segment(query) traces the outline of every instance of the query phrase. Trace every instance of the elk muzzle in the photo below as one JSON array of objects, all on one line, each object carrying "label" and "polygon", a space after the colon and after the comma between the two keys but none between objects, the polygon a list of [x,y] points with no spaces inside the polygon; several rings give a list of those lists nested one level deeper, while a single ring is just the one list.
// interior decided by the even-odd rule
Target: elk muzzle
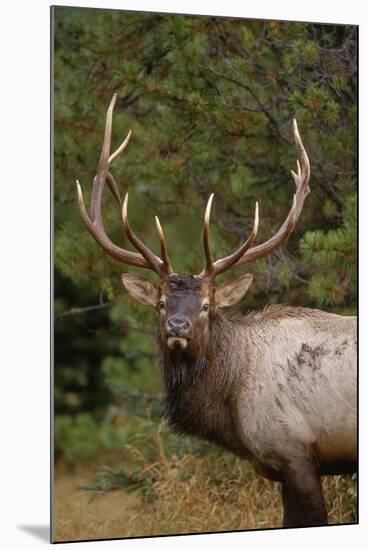
[{"label": "elk muzzle", "polygon": [[187,346],[191,331],[191,323],[184,317],[175,315],[171,317],[166,321],[166,325],[167,345],[171,349],[178,347],[184,350]]}]

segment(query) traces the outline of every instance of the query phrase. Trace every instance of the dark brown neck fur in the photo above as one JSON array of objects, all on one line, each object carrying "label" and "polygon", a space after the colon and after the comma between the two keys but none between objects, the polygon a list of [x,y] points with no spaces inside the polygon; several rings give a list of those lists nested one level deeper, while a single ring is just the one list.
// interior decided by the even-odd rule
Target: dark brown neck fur
[{"label": "dark brown neck fur", "polygon": [[192,358],[186,353],[179,351],[170,351],[163,347],[160,337],[157,337],[159,363],[164,380],[165,390],[164,415],[173,429],[179,433],[194,435],[204,439],[218,443],[239,455],[244,456],[244,451],[240,442],[237,438],[232,416],[231,400],[236,399],[236,386],[237,374],[229,363],[229,356],[228,352],[235,327],[231,321],[218,314],[211,321],[210,333],[200,357]]}]

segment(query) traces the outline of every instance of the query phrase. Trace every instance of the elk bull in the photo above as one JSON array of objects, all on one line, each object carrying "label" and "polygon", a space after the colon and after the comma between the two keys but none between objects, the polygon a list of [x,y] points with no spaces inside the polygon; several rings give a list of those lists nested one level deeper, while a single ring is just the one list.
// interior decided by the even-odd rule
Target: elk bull
[{"label": "elk bull", "polygon": [[105,180],[121,205],[121,201],[116,183],[110,172],[110,164],[126,147],[131,133],[114,153],[110,154],[113,107],[116,99],[115,94],[108,108],[103,148],[93,184],[90,211],[86,211],[80,185],[77,180],[79,207],[86,226],[99,245],[114,258],[128,264],[154,270],[160,277],[160,283],[156,285],[140,277],[124,274],[121,282],[135,300],[156,310],[160,318],[160,328],[157,334],[158,360],[165,385],[165,415],[174,430],[216,442],[237,455],[250,461],[258,472],[267,478],[281,483],[285,527],[327,524],[327,514],[321,486],[321,475],[351,473],[356,471],[357,446],[356,433],[356,319],[306,308],[277,305],[245,315],[223,316],[220,309],[236,304],[244,295],[252,282],[252,275],[246,274],[215,287],[214,278],[232,267],[244,264],[269,253],[287,240],[300,215],[309,190],[310,165],[294,119],[294,135],[299,157],[296,173],[292,171],[296,189],[291,210],[277,233],[263,244],[252,246],[258,230],[258,207],[256,203],[253,229],[250,236],[235,253],[214,262],[209,243],[209,220],[213,194],[209,199],[205,213],[203,236],[205,263],[203,271],[195,276],[175,273],[171,266],[161,225],[156,216],[156,224],[160,241],[161,258],[154,254],[132,231],[127,217],[128,193],[123,203],[122,214],[125,233],[138,252],[125,250],[112,243],[105,232],[101,216],[101,202]]}]

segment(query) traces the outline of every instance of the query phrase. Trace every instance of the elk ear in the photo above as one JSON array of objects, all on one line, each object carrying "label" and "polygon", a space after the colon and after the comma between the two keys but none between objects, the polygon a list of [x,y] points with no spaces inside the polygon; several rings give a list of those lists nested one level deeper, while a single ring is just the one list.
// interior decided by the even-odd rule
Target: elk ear
[{"label": "elk ear", "polygon": [[123,285],[128,291],[132,298],[138,302],[144,305],[149,305],[155,307],[158,301],[159,291],[158,287],[149,281],[141,277],[128,274],[123,274],[121,278]]},{"label": "elk ear", "polygon": [[222,284],[218,286],[215,290],[215,300],[216,304],[219,308],[223,307],[227,307],[235,304],[244,296],[247,291],[253,280],[253,275],[249,274],[245,274],[231,281]]}]

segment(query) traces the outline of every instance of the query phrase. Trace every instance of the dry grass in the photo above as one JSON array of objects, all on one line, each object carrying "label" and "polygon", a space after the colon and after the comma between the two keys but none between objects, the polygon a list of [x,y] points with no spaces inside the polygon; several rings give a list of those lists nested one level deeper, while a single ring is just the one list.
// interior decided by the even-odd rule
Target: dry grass
[{"label": "dry grass", "polygon": [[90,480],[95,470],[100,464],[95,463],[87,467],[81,466],[71,469],[62,464],[58,465],[55,471],[54,497],[54,541],[61,541],[103,539],[114,537],[126,536],[126,525],[129,520],[136,512],[136,508],[140,503],[139,496],[118,491],[95,496],[88,492],[78,490],[78,486]]},{"label": "dry grass", "polygon": [[[78,486],[91,480],[92,474],[103,463],[81,467],[71,470],[59,464],[55,473],[54,541],[80,540],[170,534],[241,530],[277,527],[281,527],[282,511],[278,485],[256,476],[248,465],[226,453],[210,454],[203,456],[188,454],[181,457],[166,454],[158,436],[157,441],[157,460],[151,463],[136,449],[132,449],[128,460],[125,456],[123,462],[129,472],[139,472],[133,474],[135,491],[122,488],[114,491],[98,493],[78,490]],[[329,510],[329,522],[336,524],[355,522],[356,488],[351,479],[339,477],[324,478],[324,490]],[[123,460],[115,457],[115,467],[120,468]],[[110,470],[110,477],[116,475]]]}]

